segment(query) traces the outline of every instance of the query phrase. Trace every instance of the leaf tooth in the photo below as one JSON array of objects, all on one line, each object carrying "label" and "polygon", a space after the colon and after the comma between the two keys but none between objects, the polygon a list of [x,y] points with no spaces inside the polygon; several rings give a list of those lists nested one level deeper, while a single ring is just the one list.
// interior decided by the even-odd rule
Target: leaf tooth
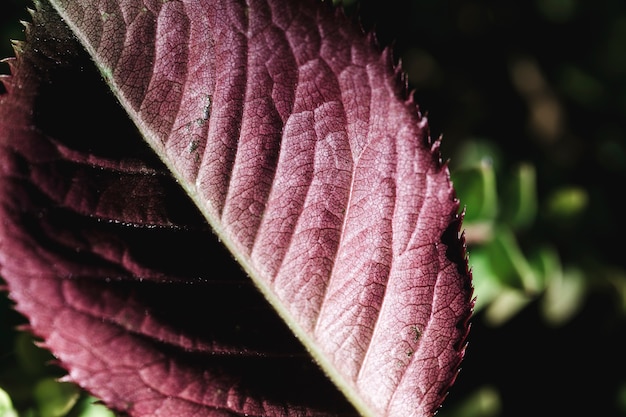
[{"label": "leaf tooth", "polygon": [[404,70],[402,66],[402,60],[399,58],[397,64],[394,65],[395,75],[398,83],[401,87],[403,91],[404,97],[408,96],[411,92],[409,85],[409,81],[408,74]]},{"label": "leaf tooth", "polygon": [[18,40],[11,40],[11,45],[15,55],[18,56],[25,50],[26,42]]},{"label": "leaf tooth", "polygon": [[[20,24],[24,27],[24,33],[26,37],[26,39],[33,39],[32,30],[33,32],[33,26],[32,22],[24,20],[19,20]],[[38,16],[35,11],[31,10],[33,9],[27,9],[30,14],[34,22],[36,20]]]},{"label": "leaf tooth", "polygon": [[366,40],[370,45],[378,49],[382,48],[381,47],[381,43],[379,39],[378,38],[376,29],[375,27],[368,31],[364,31]]},{"label": "leaf tooth", "polygon": [[4,88],[5,92],[9,94],[9,95],[13,92],[14,82],[12,76],[8,75],[0,74],[0,83]]},{"label": "leaf tooth", "polygon": [[15,71],[15,65],[16,57],[6,57],[8,58],[1,59],[0,62],[5,63],[9,66],[12,75]]},{"label": "leaf tooth", "polygon": [[21,324],[16,326],[16,330],[20,332],[31,333],[33,332],[33,329],[31,325],[29,324]]},{"label": "leaf tooth", "polygon": [[444,162],[442,158],[441,149],[442,136],[439,136],[436,140],[432,141],[430,148],[430,152],[433,157],[433,158],[437,163],[439,168],[447,168],[448,164],[448,159]]},{"label": "leaf tooth", "polygon": [[45,342],[40,340],[36,340],[32,342],[35,346],[41,349],[48,350],[50,350],[50,346]]},{"label": "leaf tooth", "polygon": [[38,10],[41,10],[41,2],[38,0],[33,0],[32,3],[34,6],[34,8],[30,7],[27,7],[27,12],[32,16],[30,17],[35,17]]},{"label": "leaf tooth", "polygon": [[64,383],[70,383],[77,384],[77,381],[71,375],[67,374],[58,378],[58,381]]},{"label": "leaf tooth", "polygon": [[388,66],[389,67],[395,72],[397,67],[394,62],[394,57],[393,46],[385,46],[381,51],[380,60],[383,64]]}]

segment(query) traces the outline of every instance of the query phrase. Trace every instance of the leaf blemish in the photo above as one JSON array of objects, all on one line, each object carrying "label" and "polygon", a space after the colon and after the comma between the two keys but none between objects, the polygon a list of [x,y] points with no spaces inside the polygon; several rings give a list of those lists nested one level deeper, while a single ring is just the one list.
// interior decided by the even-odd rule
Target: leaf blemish
[{"label": "leaf blemish", "polygon": [[205,99],[205,103],[203,111],[203,119],[204,121],[208,120],[210,116],[212,100],[210,95],[206,95]]},{"label": "leaf blemish", "polygon": [[111,18],[112,18],[116,15],[102,11],[101,14],[101,18],[103,22],[105,22]]},{"label": "leaf blemish", "polygon": [[421,332],[418,328],[418,327],[414,325],[415,326],[411,326],[411,330],[412,340],[413,342],[417,342],[421,336]]},{"label": "leaf blemish", "polygon": [[212,99],[211,95],[206,95],[205,98],[205,102],[202,108],[202,113],[201,117],[195,119],[195,124],[199,127],[203,126],[208,120],[209,120],[211,111]]},{"label": "leaf blemish", "polygon": [[190,154],[196,152],[199,146],[198,141],[196,140],[191,140],[189,144],[188,151]]}]

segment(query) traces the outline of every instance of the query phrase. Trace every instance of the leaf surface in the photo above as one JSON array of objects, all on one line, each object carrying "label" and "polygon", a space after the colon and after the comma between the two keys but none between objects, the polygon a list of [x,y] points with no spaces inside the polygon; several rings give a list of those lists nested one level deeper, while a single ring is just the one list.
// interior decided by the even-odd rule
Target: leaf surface
[{"label": "leaf surface", "polygon": [[[456,199],[436,143],[429,140],[427,123],[403,85],[388,48],[381,50],[369,35],[329,6],[311,1],[289,2],[162,2],[54,0],[55,7],[96,64],[125,111],[158,158],[152,155],[116,105],[100,110],[113,99],[92,86],[88,68],[67,32],[48,10],[30,29],[36,32],[20,50],[0,103],[2,136],[0,266],[17,306],[76,381],[114,408],[132,415],[338,415],[355,413],[309,359],[309,354],[361,414],[373,416],[433,415],[455,377],[463,354],[471,305],[471,288]],[[212,238],[212,229],[251,278],[219,269],[228,256]],[[50,103],[69,93],[61,109]],[[266,308],[258,288],[281,318]]]}]

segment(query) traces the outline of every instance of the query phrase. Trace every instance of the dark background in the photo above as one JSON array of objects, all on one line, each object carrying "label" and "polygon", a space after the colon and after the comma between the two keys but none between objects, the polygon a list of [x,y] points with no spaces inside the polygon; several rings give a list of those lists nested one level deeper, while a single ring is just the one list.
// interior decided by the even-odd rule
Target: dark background
[{"label": "dark background", "polygon": [[[502,325],[488,324],[480,310],[473,319],[466,359],[440,415],[472,416],[583,415],[626,416],[626,341],[626,258],[624,254],[622,197],[626,172],[626,3],[619,0],[495,0],[453,1],[431,0],[362,1],[347,5],[349,13],[358,13],[365,28],[376,27],[380,44],[392,44],[406,71],[420,109],[428,114],[433,137],[443,136],[442,151],[453,172],[467,143],[479,140],[498,150],[497,175],[505,178],[521,161],[533,165],[537,175],[537,198],[540,209],[556,189],[573,186],[587,195],[585,207],[572,218],[553,217],[541,210],[532,226],[517,236],[524,251],[548,242],[557,249],[562,263],[581,271],[587,283],[584,302],[578,312],[559,326],[547,323],[540,310],[540,296]],[[27,20],[23,0],[3,0],[0,17],[0,57],[13,55],[8,39],[24,38],[18,19]],[[4,297],[0,306],[0,367],[5,366],[15,333],[13,329],[20,318],[11,311]],[[487,405],[464,409],[473,397],[487,401]],[[481,279],[479,271],[475,271],[475,280]],[[2,63],[2,74],[9,68]]]}]

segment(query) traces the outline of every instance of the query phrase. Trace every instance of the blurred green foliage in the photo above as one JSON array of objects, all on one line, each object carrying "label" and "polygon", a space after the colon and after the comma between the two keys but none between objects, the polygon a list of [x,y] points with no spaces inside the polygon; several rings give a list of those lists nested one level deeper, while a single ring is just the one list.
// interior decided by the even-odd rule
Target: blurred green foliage
[{"label": "blurred green foliage", "polygon": [[[620,224],[626,169],[626,4],[621,0],[455,0],[344,0],[347,13],[357,13],[367,31],[375,26],[381,45],[393,44],[422,111],[428,115],[433,138],[443,134],[442,153],[448,159],[452,178],[465,213],[464,227],[475,284],[476,308],[464,366],[439,416],[485,417],[560,414],[626,416],[626,341],[626,259]],[[0,417],[27,416],[105,416],[106,410],[89,406],[93,399],[57,379],[63,372],[47,363],[51,359],[14,327],[23,321],[4,299],[0,308]],[[9,38],[23,38],[18,19],[28,19],[23,0],[4,0],[0,26],[0,56],[11,56]]]},{"label": "blurred green foliage", "polygon": [[[517,237],[532,229],[538,215],[537,177],[533,164],[525,163],[512,167],[508,176],[496,171],[495,167],[503,166],[495,159],[497,152],[490,150],[488,144],[468,141],[463,145],[467,148],[452,175],[458,196],[466,205],[465,232],[469,249],[477,298],[475,312],[485,309],[483,317],[491,324],[501,325],[532,301],[540,298],[544,306],[542,310],[545,319],[552,324],[560,324],[568,320],[579,311],[584,300],[585,282],[580,272],[564,271],[557,248],[547,243],[539,243],[531,248],[531,253],[525,254]],[[570,218],[579,214],[587,208],[584,189],[558,189],[551,197],[546,208],[549,215],[561,218]]]},{"label": "blurred green foliage", "polygon": [[63,381],[64,371],[54,365],[54,359],[49,352],[37,346],[32,336],[27,331],[18,331],[14,326],[24,321],[12,310],[5,296],[0,306],[1,311],[0,332],[2,342],[0,346],[0,417],[113,417],[114,414],[98,403],[96,399],[81,391],[76,385]]}]

